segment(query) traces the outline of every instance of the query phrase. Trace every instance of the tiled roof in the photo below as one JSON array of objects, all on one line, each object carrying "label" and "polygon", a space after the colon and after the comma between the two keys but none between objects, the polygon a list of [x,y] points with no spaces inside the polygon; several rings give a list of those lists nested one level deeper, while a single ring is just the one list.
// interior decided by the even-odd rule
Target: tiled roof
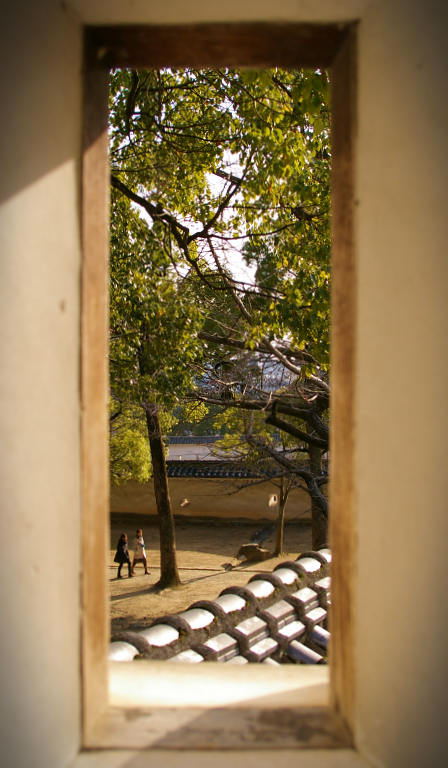
[{"label": "tiled roof", "polygon": [[[169,436],[163,439],[170,445],[202,445],[213,444],[224,439],[224,435],[209,435],[203,436],[187,435],[181,436],[175,435],[177,436]],[[278,435],[272,434],[269,439],[276,442],[280,441]],[[241,441],[244,442],[245,438],[241,436]]]},{"label": "tiled roof", "polygon": [[235,461],[203,460],[166,460],[168,478],[179,477],[210,478],[242,478],[275,477],[281,475],[281,470],[276,468],[267,468],[263,474],[259,471],[245,467],[242,463]]},{"label": "tiled roof", "polygon": [[284,663],[323,664],[327,662],[327,651],[330,635],[327,629],[327,616],[330,603],[330,578],[328,573],[331,551],[325,548],[315,552],[303,553],[296,561],[282,562],[273,572],[254,575],[245,587],[228,587],[214,601],[197,601],[185,611],[156,619],[150,627],[139,632],[123,632],[113,637],[110,646],[109,659],[116,661],[131,661],[137,657],[181,663],[197,663],[212,661],[235,664],[260,663],[275,665]]},{"label": "tiled roof", "polygon": [[166,439],[169,445],[192,445],[213,444],[218,441],[223,439],[223,436],[219,435],[199,436],[189,435],[191,436],[170,436]]}]

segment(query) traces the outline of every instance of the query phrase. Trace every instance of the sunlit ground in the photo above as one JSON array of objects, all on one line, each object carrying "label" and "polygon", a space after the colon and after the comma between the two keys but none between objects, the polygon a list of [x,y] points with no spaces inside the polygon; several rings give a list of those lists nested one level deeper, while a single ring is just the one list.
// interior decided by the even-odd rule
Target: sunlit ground
[{"label": "sunlit ground", "polygon": [[[225,587],[245,585],[254,573],[272,571],[279,562],[296,558],[300,553],[311,549],[311,522],[296,522],[285,525],[284,544],[284,554],[278,558],[271,558],[263,562],[240,565],[235,556],[241,545],[249,542],[253,534],[261,527],[261,523],[240,524],[220,521],[217,525],[213,521],[205,523],[179,522],[176,526],[176,534],[179,570],[183,585],[178,590],[166,590],[160,594],[150,590],[160,577],[159,539],[156,518],[145,524],[145,516],[113,515],[111,522],[111,545],[108,572],[110,589],[112,634],[125,629],[139,630],[149,626],[153,619],[167,613],[175,613],[185,609],[195,601],[215,598]],[[150,576],[145,575],[142,564],[136,564],[136,577],[129,579],[124,566],[122,570],[123,579],[116,580],[117,566],[113,562],[116,543],[122,531],[127,533],[131,544],[136,528],[142,528],[146,545]],[[272,551],[274,544],[275,532],[262,545]]]}]

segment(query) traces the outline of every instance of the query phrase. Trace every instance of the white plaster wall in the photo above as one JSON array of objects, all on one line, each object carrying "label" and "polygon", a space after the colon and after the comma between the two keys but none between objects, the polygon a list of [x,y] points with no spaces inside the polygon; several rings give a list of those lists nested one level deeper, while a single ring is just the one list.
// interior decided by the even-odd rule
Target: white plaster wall
[{"label": "white plaster wall", "polygon": [[[171,478],[169,482],[170,496],[174,514],[189,517],[201,516],[234,519],[263,519],[276,520],[278,515],[277,506],[269,506],[269,497],[274,494],[278,495],[279,489],[274,483],[265,483],[244,488],[232,495],[226,495],[226,482],[215,480],[188,478]],[[152,480],[141,484],[132,480],[111,489],[110,508],[111,512],[135,513],[145,515],[156,515],[157,511]],[[286,519],[293,519],[300,515],[300,520],[310,519],[310,496],[306,492],[296,488],[290,492],[285,511]],[[191,503],[187,506],[181,508],[181,503],[187,497]]]},{"label": "white plaster wall", "polygon": [[210,452],[215,449],[213,444],[201,444],[175,444],[169,445],[166,457],[172,460],[195,460],[199,459],[204,460],[218,460],[218,457]]},{"label": "white plaster wall", "polygon": [[[80,23],[223,21],[335,21],[361,17],[359,59],[358,235],[359,295],[357,433],[358,560],[356,742],[374,765],[392,768],[446,765],[447,612],[446,543],[447,539],[446,402],[447,289],[446,142],[447,111],[446,4],[441,0],[288,0],[230,0],[226,3],[173,0],[70,0],[68,7],[58,0],[16,0],[1,9],[2,126],[0,192],[1,271],[0,276],[0,414],[1,460],[0,507],[3,533],[0,666],[2,762],[13,768],[60,768],[67,765],[78,746],[79,730],[79,547],[66,545],[77,540],[80,520],[79,490],[78,309],[79,263]],[[349,763],[340,752],[337,765]],[[154,763],[139,756],[139,765]],[[129,755],[120,764],[134,764]]]},{"label": "white plaster wall", "polygon": [[448,120],[447,78],[448,72],[448,6],[441,2],[396,1],[372,4],[360,26],[358,222],[359,284],[358,438],[357,442],[358,480],[359,549],[357,658],[359,677],[357,698],[359,743],[378,765],[415,767],[447,765],[448,666],[446,650],[448,644],[446,550],[448,536],[447,407],[448,347],[448,168],[446,148]]},{"label": "white plaster wall", "polygon": [[79,649],[80,500],[79,495],[79,265],[80,36],[78,26],[57,1],[3,3],[0,12],[1,105],[0,248],[0,507],[2,550],[0,561],[0,607],[1,627],[0,664],[0,764],[9,768],[49,768],[66,766],[78,749],[80,708]]}]

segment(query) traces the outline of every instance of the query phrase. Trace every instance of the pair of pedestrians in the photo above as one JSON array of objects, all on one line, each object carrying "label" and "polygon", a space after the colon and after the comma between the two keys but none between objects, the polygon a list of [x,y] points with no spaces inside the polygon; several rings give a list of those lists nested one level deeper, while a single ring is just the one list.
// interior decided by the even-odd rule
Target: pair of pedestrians
[{"label": "pair of pedestrians", "polygon": [[135,565],[140,561],[144,566],[145,574],[149,574],[147,566],[147,561],[145,548],[145,544],[143,538],[142,529],[137,529],[133,544],[134,556],[132,566],[128,546],[128,538],[125,533],[121,534],[117,544],[117,550],[114,558],[114,562],[118,563],[118,569],[117,578],[123,578],[121,575],[121,569],[124,564],[128,564],[128,573],[129,577],[133,577],[135,574]]}]

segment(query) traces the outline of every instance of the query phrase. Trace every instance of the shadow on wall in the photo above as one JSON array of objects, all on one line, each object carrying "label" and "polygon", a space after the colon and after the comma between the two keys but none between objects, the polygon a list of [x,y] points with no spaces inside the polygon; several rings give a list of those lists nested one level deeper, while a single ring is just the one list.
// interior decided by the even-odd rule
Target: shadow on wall
[{"label": "shadow on wall", "polygon": [[[175,516],[177,553],[201,553],[205,556],[217,556],[233,562],[240,547],[252,541],[255,535],[260,532],[260,526],[266,527],[266,521],[242,519],[238,520],[221,517],[200,516],[196,517],[181,517]],[[131,533],[138,527],[143,527],[147,552],[152,563],[159,562],[159,526],[157,516],[147,514],[143,520],[140,513],[112,513],[110,520],[110,556],[113,557],[119,536],[124,531]],[[311,525],[309,519],[303,522],[300,517],[297,521],[287,522],[284,532],[284,552],[297,553],[311,549]],[[273,529],[271,535],[263,541],[263,547],[273,550],[275,540],[275,523],[267,523]],[[180,565],[193,565],[188,554],[186,559]],[[219,567],[223,567],[223,563],[218,563]]]},{"label": "shadow on wall", "polygon": [[[226,491],[226,485],[217,480],[170,478],[170,494],[174,515],[189,517],[202,516],[221,517],[229,519],[242,518],[257,520],[275,520],[277,516],[277,506],[269,503],[272,496],[278,493],[275,484],[269,483],[248,487],[230,495]],[[141,484],[135,481],[129,481],[121,486],[111,488],[110,511],[153,515],[157,514],[152,481]],[[286,507],[286,518],[310,519],[310,499],[308,493],[296,488],[290,494]]]}]

